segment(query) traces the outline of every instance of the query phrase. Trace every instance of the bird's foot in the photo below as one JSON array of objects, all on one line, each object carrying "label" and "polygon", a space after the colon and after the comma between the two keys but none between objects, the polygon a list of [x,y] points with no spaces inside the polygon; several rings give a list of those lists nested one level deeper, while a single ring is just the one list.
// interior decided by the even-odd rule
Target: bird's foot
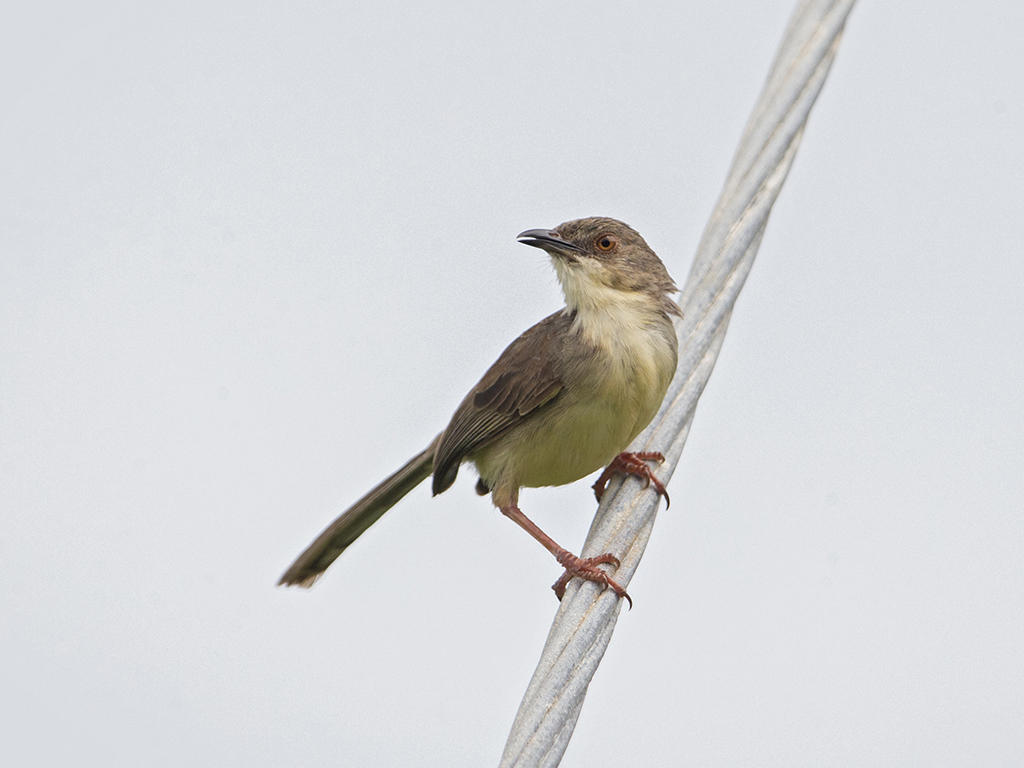
[{"label": "bird's foot", "polygon": [[634,453],[624,452],[617,455],[605,469],[592,487],[599,503],[613,474],[620,473],[640,477],[646,480],[645,488],[653,484],[657,493],[665,497],[667,509],[670,505],[670,499],[665,487],[654,474],[646,462],[651,461],[664,462],[665,456],[659,452],[640,452]]},{"label": "bird's foot", "polygon": [[606,572],[596,566],[604,564],[610,564],[617,568],[620,563],[618,558],[609,553],[589,558],[581,558],[565,550],[561,550],[556,556],[559,563],[565,568],[565,573],[551,586],[557,597],[561,602],[567,585],[572,578],[577,577],[598,583],[611,590],[620,598],[625,598],[631,610],[632,601],[625,589],[608,576]]}]

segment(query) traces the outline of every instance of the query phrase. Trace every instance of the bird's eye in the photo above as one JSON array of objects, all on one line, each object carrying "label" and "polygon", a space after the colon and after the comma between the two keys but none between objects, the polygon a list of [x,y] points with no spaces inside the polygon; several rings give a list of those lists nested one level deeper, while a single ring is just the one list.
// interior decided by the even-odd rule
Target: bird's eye
[{"label": "bird's eye", "polygon": [[618,243],[617,239],[614,236],[605,234],[598,237],[595,242],[596,248],[603,252],[609,252],[613,250]]}]

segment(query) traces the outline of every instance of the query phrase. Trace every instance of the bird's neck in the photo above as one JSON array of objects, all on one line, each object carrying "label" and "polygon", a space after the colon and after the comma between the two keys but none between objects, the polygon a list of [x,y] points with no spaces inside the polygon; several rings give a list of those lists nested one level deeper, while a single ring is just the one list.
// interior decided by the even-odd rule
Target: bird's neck
[{"label": "bird's neck", "polygon": [[671,329],[671,321],[666,310],[665,302],[644,292],[625,292],[602,285],[589,284],[585,289],[574,292],[566,291],[566,312],[574,315],[572,329],[596,347],[612,351],[624,345],[628,347],[636,345],[639,337],[654,332],[662,336],[667,329]]}]

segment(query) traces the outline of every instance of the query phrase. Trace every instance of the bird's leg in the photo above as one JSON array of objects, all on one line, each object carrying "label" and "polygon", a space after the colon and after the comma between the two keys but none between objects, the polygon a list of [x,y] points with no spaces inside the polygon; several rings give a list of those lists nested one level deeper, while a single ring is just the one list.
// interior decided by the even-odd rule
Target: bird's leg
[{"label": "bird's leg", "polygon": [[598,502],[600,502],[609,481],[616,472],[644,478],[646,482],[645,487],[653,484],[657,493],[665,497],[667,509],[670,505],[669,496],[664,486],[654,474],[646,462],[651,461],[664,462],[665,456],[659,452],[640,452],[634,453],[624,452],[617,455],[605,469],[592,487]]},{"label": "bird's leg", "polygon": [[608,564],[618,567],[620,559],[609,553],[589,558],[580,558],[561,547],[524,514],[515,504],[509,504],[498,507],[502,513],[515,522],[548,550],[565,569],[565,573],[551,586],[559,600],[563,598],[566,585],[574,576],[601,584],[606,588],[610,588],[618,597],[626,599],[631,609],[633,603],[626,591],[597,566],[604,564]]}]

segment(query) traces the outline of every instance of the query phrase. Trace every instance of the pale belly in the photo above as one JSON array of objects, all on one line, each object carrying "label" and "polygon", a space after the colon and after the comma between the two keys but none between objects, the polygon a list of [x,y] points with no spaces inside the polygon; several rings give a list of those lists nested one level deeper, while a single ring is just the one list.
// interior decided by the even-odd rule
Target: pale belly
[{"label": "pale belly", "polygon": [[500,483],[516,487],[535,487],[561,485],[575,481],[605,466],[632,441],[653,417],[664,395],[664,389],[650,392],[647,397],[640,398],[628,388],[618,388],[619,396],[595,394],[563,407],[556,406],[546,413],[526,421],[471,456],[481,476],[490,488]]}]

